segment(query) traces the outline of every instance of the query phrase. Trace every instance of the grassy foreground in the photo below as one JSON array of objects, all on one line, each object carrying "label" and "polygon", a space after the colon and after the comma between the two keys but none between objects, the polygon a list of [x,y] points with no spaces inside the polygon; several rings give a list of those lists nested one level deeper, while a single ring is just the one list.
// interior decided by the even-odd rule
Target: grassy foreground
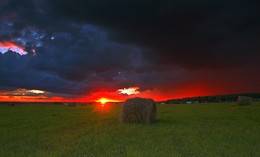
[{"label": "grassy foreground", "polygon": [[190,157],[194,156],[203,157],[260,157],[260,103],[249,106],[244,106],[240,107],[234,104],[207,104],[185,105],[158,105],[158,121],[153,124],[121,124],[118,119],[120,109],[120,105],[111,106],[102,111],[97,109],[90,105],[86,106],[69,107],[58,105],[34,105],[0,106],[0,157],[7,157],[19,156],[30,157],[111,157]]}]

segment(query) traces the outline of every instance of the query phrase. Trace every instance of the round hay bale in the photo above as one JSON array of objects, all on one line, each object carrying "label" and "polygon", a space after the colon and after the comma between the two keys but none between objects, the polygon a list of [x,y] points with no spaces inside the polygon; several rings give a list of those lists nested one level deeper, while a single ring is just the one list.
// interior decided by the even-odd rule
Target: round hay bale
[{"label": "round hay bale", "polygon": [[14,105],[16,104],[12,103],[7,106],[16,106]]},{"label": "round hay bale", "polygon": [[251,105],[252,103],[252,98],[251,97],[243,96],[238,96],[238,97],[237,101],[238,105]]},{"label": "round hay bale", "polygon": [[130,98],[132,99],[127,99],[126,102],[122,105],[121,112],[121,122],[126,123],[132,123],[137,122],[146,123],[150,123],[156,120],[157,109],[156,104],[153,99],[137,98]]},{"label": "round hay bale", "polygon": [[68,106],[71,107],[76,107],[76,103],[69,103]]}]

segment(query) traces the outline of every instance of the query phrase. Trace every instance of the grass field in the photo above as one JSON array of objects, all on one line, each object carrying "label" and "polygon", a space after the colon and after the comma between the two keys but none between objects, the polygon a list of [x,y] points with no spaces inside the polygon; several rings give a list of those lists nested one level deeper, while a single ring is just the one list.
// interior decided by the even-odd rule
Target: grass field
[{"label": "grass field", "polygon": [[158,122],[151,124],[121,124],[118,119],[120,110],[120,105],[111,106],[102,111],[98,110],[91,105],[71,107],[59,105],[32,105],[0,106],[0,157],[11,157],[15,156],[24,157],[107,157],[190,157],[260,157],[260,103],[249,106],[244,106],[240,107],[234,104],[206,104],[184,105],[158,105]]}]

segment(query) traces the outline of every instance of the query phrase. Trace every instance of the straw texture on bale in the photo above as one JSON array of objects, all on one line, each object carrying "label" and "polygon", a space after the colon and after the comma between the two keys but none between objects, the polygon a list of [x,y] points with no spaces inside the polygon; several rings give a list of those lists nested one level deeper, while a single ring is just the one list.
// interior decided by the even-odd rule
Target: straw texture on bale
[{"label": "straw texture on bale", "polygon": [[150,123],[155,121],[156,119],[157,109],[156,104],[153,99],[136,98],[132,98],[127,100],[126,101],[122,106],[121,111],[121,122],[126,123],[132,123],[136,122],[145,123]]},{"label": "straw texture on bale", "polygon": [[237,101],[238,105],[251,105],[252,103],[252,98],[251,97],[243,96],[238,96],[238,97]]}]

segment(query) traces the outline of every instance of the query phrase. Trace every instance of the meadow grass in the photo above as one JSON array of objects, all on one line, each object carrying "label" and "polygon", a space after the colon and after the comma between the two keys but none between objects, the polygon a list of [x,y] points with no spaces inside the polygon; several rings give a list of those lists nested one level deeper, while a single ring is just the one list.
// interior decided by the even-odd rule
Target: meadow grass
[{"label": "meadow grass", "polygon": [[238,106],[234,103],[219,103],[217,104],[172,105],[158,105],[158,119],[156,123],[148,124],[120,124],[119,119],[120,105],[107,106],[104,110],[98,110],[93,105],[71,107],[59,105],[17,105],[12,107],[4,105],[0,106],[0,156],[5,157],[96,157],[196,157],[260,157],[260,103],[255,103],[250,106]]}]

